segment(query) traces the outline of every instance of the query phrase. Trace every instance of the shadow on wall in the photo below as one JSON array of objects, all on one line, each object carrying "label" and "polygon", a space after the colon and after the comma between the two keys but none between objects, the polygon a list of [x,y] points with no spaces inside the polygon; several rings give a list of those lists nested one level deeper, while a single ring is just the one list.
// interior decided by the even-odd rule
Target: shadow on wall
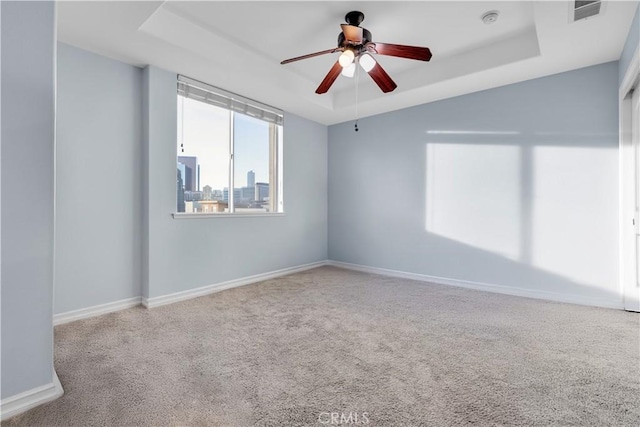
[{"label": "shadow on wall", "polygon": [[[431,233],[426,233],[422,240],[423,248],[423,255],[426,259],[431,256],[433,248],[437,248],[440,256],[444,254],[448,257],[447,261],[434,268],[430,268],[426,274],[445,279],[452,279],[458,281],[467,281],[473,284],[505,287],[521,292],[525,295],[532,295],[539,293],[539,297],[617,308],[622,308],[622,297],[621,292],[615,290],[616,283],[610,289],[578,281],[566,276],[559,274],[525,263],[513,260],[499,254],[466,244]],[[455,270],[455,274],[448,273],[451,269]]]},{"label": "shadow on wall", "polygon": [[[602,185],[597,172],[603,163],[602,150],[616,152],[614,147],[604,147],[598,142],[605,138],[617,138],[617,134],[564,134],[557,132],[533,132],[530,136],[516,131],[478,131],[428,130],[427,134],[425,172],[425,227],[427,231],[500,253],[507,257],[521,262],[554,266],[550,258],[554,249],[561,251],[562,236],[573,231],[587,236],[599,233],[592,226],[608,214],[617,213],[615,205],[595,207],[592,199],[597,196]],[[544,253],[535,249],[552,243],[555,247],[547,247]],[[614,192],[611,202],[617,202],[617,196]],[[527,143],[535,137],[535,144]],[[571,241],[568,248],[575,245]]]},{"label": "shadow on wall", "polygon": [[331,260],[438,277],[562,294],[568,298],[603,301],[603,305],[620,305],[619,262],[619,240],[617,62],[612,62],[391,112],[359,120],[359,132],[353,132],[353,122],[329,127],[329,256]]},{"label": "shadow on wall", "polygon": [[[601,183],[597,172],[602,163],[602,151],[612,149],[601,144],[603,139],[617,138],[617,134],[577,133],[533,131],[528,133],[515,130],[467,130],[438,129],[426,131],[425,168],[425,230],[432,235],[426,239],[438,247],[451,247],[453,242],[459,242],[452,251],[460,262],[464,259],[467,272],[477,266],[491,265],[496,277],[483,273],[490,283],[500,283],[503,276],[515,277],[523,274],[541,290],[548,292],[561,291],[578,295],[595,293],[609,300],[620,298],[620,292],[602,292],[598,285],[608,280],[606,272],[599,275],[582,267],[587,263],[602,263],[601,253],[588,251],[589,246],[597,247],[602,238],[612,231],[611,227],[592,227],[602,219],[616,215],[617,198],[614,193],[610,203],[594,205],[592,199],[599,196]],[[608,262],[617,263],[617,253],[612,253]],[[577,244],[583,252],[574,257],[570,253],[576,250]]]},{"label": "shadow on wall", "polygon": [[[618,279],[618,254],[617,133],[546,131],[539,130],[468,128],[423,128],[421,136],[416,137],[416,131],[397,130],[393,138],[402,142],[402,150],[398,150],[398,144],[390,145],[391,135],[376,135],[367,151],[343,145],[347,161],[335,157],[331,160],[347,164],[359,155],[359,171],[348,170],[339,176],[358,203],[332,207],[338,227],[332,230],[330,258],[335,260],[451,279],[580,297],[607,306],[622,305]],[[387,204],[361,197],[359,190],[365,185],[382,195],[394,195]],[[380,170],[380,158],[391,168],[364,178],[362,171]]]}]

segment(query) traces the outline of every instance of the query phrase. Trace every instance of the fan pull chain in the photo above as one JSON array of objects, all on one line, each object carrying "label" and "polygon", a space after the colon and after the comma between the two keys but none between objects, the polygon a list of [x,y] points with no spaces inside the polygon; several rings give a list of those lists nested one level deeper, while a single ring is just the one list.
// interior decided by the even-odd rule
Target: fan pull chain
[{"label": "fan pull chain", "polygon": [[355,91],[355,124],[354,128],[355,132],[358,132],[358,99],[359,77],[359,69],[358,64],[356,64],[355,81],[355,86],[356,84]]}]

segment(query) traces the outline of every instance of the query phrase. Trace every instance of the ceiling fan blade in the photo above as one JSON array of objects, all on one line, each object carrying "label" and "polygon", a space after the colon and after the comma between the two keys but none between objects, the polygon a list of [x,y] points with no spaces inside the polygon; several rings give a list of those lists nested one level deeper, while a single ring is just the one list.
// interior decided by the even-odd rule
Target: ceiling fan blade
[{"label": "ceiling fan blade", "polygon": [[343,31],[344,37],[345,35],[345,40],[357,45],[362,43],[363,35],[363,28],[355,26],[346,24],[340,24]]},{"label": "ceiling fan blade", "polygon": [[334,49],[330,49],[305,55],[297,57],[284,60],[281,63],[282,65],[296,61],[297,61],[318,56],[335,52],[341,50],[340,48],[332,48]]},{"label": "ceiling fan blade", "polygon": [[377,63],[368,73],[384,93],[392,92],[397,86],[396,84],[386,72],[380,65]]},{"label": "ceiling fan blade", "polygon": [[421,47],[402,45],[382,43],[374,43],[367,43],[367,49],[377,54],[425,61],[429,61],[432,56],[430,49],[425,47]]},{"label": "ceiling fan blade", "polygon": [[317,94],[321,94],[326,93],[335,81],[342,71],[342,67],[337,60],[336,62],[320,84],[316,91]]}]

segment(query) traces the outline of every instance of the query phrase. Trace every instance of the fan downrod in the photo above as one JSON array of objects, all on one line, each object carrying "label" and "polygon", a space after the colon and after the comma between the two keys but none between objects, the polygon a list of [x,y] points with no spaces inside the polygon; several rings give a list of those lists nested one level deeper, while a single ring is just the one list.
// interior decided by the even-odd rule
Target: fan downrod
[{"label": "fan downrod", "polygon": [[345,15],[345,20],[347,24],[355,26],[359,26],[362,21],[363,21],[365,16],[362,12],[358,11],[351,11]]}]

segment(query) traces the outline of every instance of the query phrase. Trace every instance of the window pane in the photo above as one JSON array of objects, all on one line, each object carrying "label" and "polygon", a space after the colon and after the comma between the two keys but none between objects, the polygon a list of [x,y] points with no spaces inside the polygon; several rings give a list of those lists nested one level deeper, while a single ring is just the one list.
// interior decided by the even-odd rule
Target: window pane
[{"label": "window pane", "polygon": [[228,194],[224,190],[229,188],[230,166],[230,112],[225,109],[195,100],[178,96],[177,196],[177,212],[184,212],[191,213],[200,212],[207,213],[228,211]]},{"label": "window pane", "polygon": [[272,158],[275,144],[270,141],[274,125],[264,121],[253,118],[243,114],[234,113],[234,154],[235,212],[243,213],[252,212],[272,212],[273,195],[272,186],[276,179],[273,175],[273,163]]},{"label": "window pane", "polygon": [[192,213],[216,213],[283,212],[282,181],[282,139],[283,117],[279,110],[179,75],[177,88],[178,96],[177,181],[177,212]]}]

